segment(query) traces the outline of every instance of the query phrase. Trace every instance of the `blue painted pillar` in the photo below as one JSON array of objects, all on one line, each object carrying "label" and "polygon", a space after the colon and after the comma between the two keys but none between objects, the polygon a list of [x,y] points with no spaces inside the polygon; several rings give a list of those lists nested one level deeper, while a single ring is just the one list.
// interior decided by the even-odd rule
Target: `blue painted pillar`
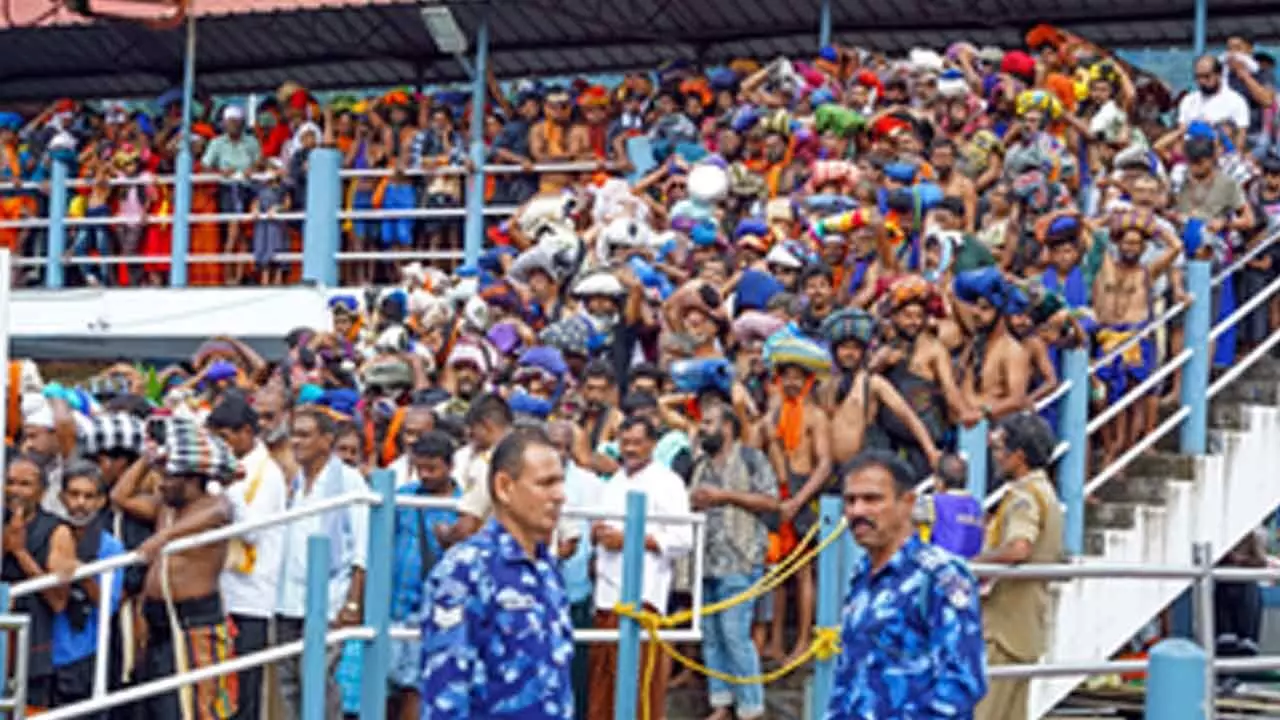
[{"label": "blue painted pillar", "polygon": [[306,609],[303,634],[304,646],[301,665],[302,673],[302,720],[325,720],[325,695],[327,671],[326,654],[326,638],[329,621],[329,610],[328,589],[330,569],[330,537],[319,534],[309,535],[307,544]]},{"label": "blue painted pillar", "polygon": [[1149,720],[1206,720],[1206,653],[1198,645],[1188,640],[1175,638],[1161,641],[1150,651],[1145,706],[1145,717]]},{"label": "blue painted pillar", "polygon": [[831,0],[821,0],[819,20],[819,48],[825,48],[831,44]]},{"label": "blue painted pillar", "polygon": [[382,498],[381,504],[371,507],[369,522],[370,538],[366,569],[363,623],[374,630],[374,638],[364,647],[361,692],[361,720],[384,720],[387,698],[387,679],[389,675],[390,647],[389,629],[392,588],[393,558],[395,511],[394,472],[380,469],[371,474],[372,489]]},{"label": "blue painted pillar", "polygon": [[172,287],[185,287],[188,280],[188,260],[190,244],[190,218],[192,195],[192,180],[193,160],[191,152],[192,134],[191,130],[195,85],[196,39],[196,20],[194,14],[189,14],[187,20],[186,47],[184,57],[182,109],[182,119],[178,154],[176,159],[171,254],[171,271],[170,282]]},{"label": "blue painted pillar", "polygon": [[[817,602],[815,620],[817,627],[824,628],[839,626],[840,604],[847,588],[848,576],[842,575],[842,553],[844,546],[842,540],[828,545],[819,553],[817,573]],[[832,693],[836,659],[816,660],[813,678],[813,701],[810,708],[812,715],[806,720],[815,720],[824,716]],[[820,501],[820,538],[825,538],[836,531],[843,514],[843,504],[841,498],[825,494]]]},{"label": "blue painted pillar", "polygon": [[[624,532],[623,561],[623,571],[620,592],[620,602],[637,610],[643,609],[643,572],[646,516],[647,512],[646,497],[641,491],[628,491]],[[637,706],[638,686],[643,681],[640,665],[640,625],[633,619],[625,617],[620,619],[617,673],[615,679],[615,720],[634,720]]]},{"label": "blue painted pillar", "polygon": [[1190,413],[1180,426],[1180,450],[1185,455],[1201,455],[1206,452],[1207,436],[1208,402],[1205,393],[1209,377],[1211,350],[1208,338],[1211,327],[1212,305],[1211,270],[1209,261],[1197,260],[1187,263],[1185,273],[1188,291],[1193,297],[1191,305],[1184,315],[1184,347],[1191,349],[1193,354],[1182,369],[1181,403],[1190,408]]},{"label": "blue painted pillar", "polygon": [[341,205],[341,182],[339,174],[342,155],[334,148],[314,148],[308,156],[308,169],[306,203],[303,231],[303,281],[326,287],[335,287],[338,283],[338,260],[340,227],[338,217],[338,209]]},{"label": "blue painted pillar", "polygon": [[1193,42],[1195,55],[1198,56],[1204,53],[1206,49],[1207,25],[1207,6],[1208,0],[1195,0],[1194,9]]},{"label": "blue painted pillar", "polygon": [[45,276],[45,286],[51,289],[61,288],[64,283],[64,268],[63,257],[67,248],[67,229],[66,220],[68,208],[68,181],[69,169],[67,163],[55,158],[51,159],[49,188],[47,262]]},{"label": "blue painted pillar", "polygon": [[[9,673],[8,660],[9,654],[7,645],[9,637],[9,633],[5,632],[0,632],[0,687],[7,687],[9,683]],[[10,587],[8,583],[0,583],[0,613],[7,613],[11,612],[10,596]]]},{"label": "blue painted pillar", "polygon": [[989,436],[989,422],[984,418],[972,427],[961,426],[959,430],[958,447],[966,460],[968,469],[968,479],[967,488],[969,493],[979,500],[984,500],[986,495],[988,471],[987,467]]},{"label": "blue painted pillar", "polygon": [[1087,426],[1090,389],[1088,346],[1068,350],[1063,353],[1063,380],[1071,383],[1070,389],[1058,403],[1059,439],[1069,444],[1066,454],[1059,462],[1057,471],[1060,494],[1066,506],[1065,549],[1072,556],[1082,555],[1084,548],[1084,491],[1087,470],[1088,448]]},{"label": "blue painted pillar", "polygon": [[489,38],[487,20],[481,17],[476,36],[476,52],[473,70],[470,127],[470,157],[473,168],[466,197],[466,211],[464,235],[464,263],[470,265],[476,264],[483,247],[484,233],[485,146],[484,131],[487,65]]}]

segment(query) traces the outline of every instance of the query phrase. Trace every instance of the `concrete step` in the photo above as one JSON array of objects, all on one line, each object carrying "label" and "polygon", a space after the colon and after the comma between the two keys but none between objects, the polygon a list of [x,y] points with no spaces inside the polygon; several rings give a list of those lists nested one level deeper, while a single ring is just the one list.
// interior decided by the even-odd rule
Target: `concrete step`
[{"label": "concrete step", "polygon": [[1112,502],[1085,506],[1085,523],[1086,531],[1095,530],[1127,530],[1135,527],[1137,506],[1136,504]]},{"label": "concrete step", "polygon": [[1264,356],[1242,374],[1246,378],[1260,380],[1269,380],[1273,382],[1280,383],[1280,360],[1273,356],[1269,357]]},{"label": "concrete step", "polygon": [[1148,505],[1163,505],[1166,499],[1168,478],[1133,475],[1127,474],[1123,477],[1117,477],[1103,485],[1094,495],[1094,499],[1107,503],[1126,503]]},{"label": "concrete step", "polygon": [[1134,477],[1148,477],[1152,478],[1192,480],[1195,476],[1195,467],[1194,458],[1171,452],[1156,452],[1139,455],[1126,469],[1126,475]]},{"label": "concrete step", "polygon": [[1213,399],[1231,402],[1276,406],[1280,404],[1280,378],[1253,378],[1247,374],[1228,385]]}]

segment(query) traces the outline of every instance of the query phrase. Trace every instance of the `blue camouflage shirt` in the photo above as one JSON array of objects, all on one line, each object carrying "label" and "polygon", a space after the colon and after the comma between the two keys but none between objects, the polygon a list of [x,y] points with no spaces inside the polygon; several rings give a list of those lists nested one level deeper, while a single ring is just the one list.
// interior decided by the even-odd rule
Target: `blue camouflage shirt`
[{"label": "blue camouflage shirt", "polygon": [[422,720],[518,718],[522,720],[571,720],[575,711],[570,679],[574,647],[568,599],[554,560],[547,548],[540,545],[535,557],[530,557],[498,521],[491,518],[479,532],[450,550],[431,572],[424,593],[427,600],[423,629]]},{"label": "blue camouflage shirt", "polygon": [[961,559],[913,537],[878,571],[872,573],[868,556],[864,554],[855,574],[842,614],[841,651],[836,664],[834,686],[825,717],[829,720],[923,720],[937,718],[972,718],[973,709],[986,692],[985,657],[979,595],[975,580]]}]

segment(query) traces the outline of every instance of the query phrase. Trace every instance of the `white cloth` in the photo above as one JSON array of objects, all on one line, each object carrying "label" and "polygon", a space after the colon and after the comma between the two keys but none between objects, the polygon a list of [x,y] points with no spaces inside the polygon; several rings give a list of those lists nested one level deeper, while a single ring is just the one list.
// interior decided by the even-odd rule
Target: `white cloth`
[{"label": "white cloth", "polygon": [[[566,463],[565,474],[565,507],[593,509],[598,507],[605,484],[597,474],[580,467],[571,460]],[[572,540],[589,535],[590,519],[562,515],[557,530],[557,540],[562,541]]]},{"label": "white cloth", "polygon": [[1190,123],[1198,120],[1207,122],[1215,126],[1223,122],[1229,122],[1239,129],[1247,129],[1249,125],[1249,106],[1244,97],[1224,84],[1215,95],[1206,97],[1201,91],[1196,90],[1185,95],[1179,104],[1178,111],[1178,125],[1185,127]]},{"label": "white cloth", "polygon": [[[622,469],[602,486],[598,508],[604,512],[625,513],[628,491],[637,490],[646,494],[646,514],[688,515],[690,511],[687,489],[679,476],[659,463],[652,462],[633,476]],[[644,559],[642,600],[664,615],[667,611],[675,560],[687,554],[692,548],[693,531],[689,524],[660,523],[651,521],[646,524],[646,535],[655,539],[661,552],[645,552]],[[619,601],[623,569],[623,552],[596,547],[596,570],[595,605],[597,609],[612,610]],[[603,521],[621,531],[623,523],[619,521]]]},{"label": "white cloth", "polygon": [[487,519],[492,509],[492,500],[489,493],[488,478],[491,452],[477,452],[473,446],[467,445],[457,451],[454,457],[454,478],[462,492],[458,508],[459,512],[482,520]]},{"label": "white cloth", "polygon": [[417,482],[417,475],[415,470],[410,461],[408,453],[404,453],[385,468],[393,472],[395,488],[397,489]]},{"label": "white cloth", "polygon": [[[312,534],[325,532],[324,512],[293,521],[285,526],[283,551],[284,559],[280,580],[276,613],[291,618],[304,618],[306,608],[306,574],[307,538]],[[353,569],[366,567],[369,531],[367,505],[353,504],[340,511],[347,513],[346,525],[349,531],[345,538],[332,538],[330,542],[340,542],[338,568],[331,568],[329,586],[329,621],[334,620],[345,603]],[[325,467],[308,492],[300,471],[293,482],[292,495],[288,503],[290,508],[304,508],[325,499]],[[358,471],[340,462],[341,468],[341,482],[335,492],[344,493],[368,490],[368,485]]]},{"label": "white cloth", "polygon": [[[226,612],[253,617],[268,618],[274,614],[283,557],[282,548],[285,529],[282,524],[246,533],[241,539],[255,548],[255,559],[252,571],[247,574],[225,569],[219,579]],[[287,489],[284,474],[260,440],[249,454],[239,460],[245,478],[227,487],[225,493],[234,510],[234,522],[238,523],[276,516],[285,511],[287,502]],[[256,478],[258,482],[251,501],[245,499]]]}]

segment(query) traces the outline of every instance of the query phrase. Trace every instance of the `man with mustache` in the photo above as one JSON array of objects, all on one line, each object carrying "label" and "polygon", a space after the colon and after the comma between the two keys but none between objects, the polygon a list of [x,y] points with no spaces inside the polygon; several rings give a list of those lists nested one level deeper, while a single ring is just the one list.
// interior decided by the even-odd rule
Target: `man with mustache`
[{"label": "man with mustache", "polygon": [[494,514],[478,532],[448,551],[431,572],[424,591],[423,664],[421,676],[422,718],[518,717],[533,720],[568,720],[574,716],[571,670],[574,648],[568,598],[551,544],[565,499],[564,463],[541,429],[522,428],[507,435],[493,448],[488,479]]},{"label": "man with mustache", "polygon": [[[1058,440],[1046,421],[1033,413],[1025,412],[1003,419],[991,434],[990,445],[995,467],[1008,482],[1008,490],[987,526],[984,550],[973,562],[1009,565],[1023,564],[1049,564],[1062,561],[1063,513],[1052,481],[1045,471]],[[1047,623],[1050,604],[1048,581],[1001,579],[989,587],[981,604],[988,663],[993,666],[1036,662],[1047,649]],[[1029,680],[993,680],[990,691],[973,716],[977,720],[1024,720],[1027,716]]]},{"label": "man with mustache", "polygon": [[[648,513],[678,516],[690,513],[689,497],[681,477],[655,459],[654,452],[658,439],[658,428],[649,418],[631,415],[619,427],[618,440],[621,453],[621,468],[603,487],[596,507],[603,512],[625,513],[627,494],[633,490],[644,492]],[[692,528],[686,524],[649,522],[645,543],[642,601],[646,610],[666,615],[674,577],[674,562],[689,552],[692,545]],[[596,521],[591,527],[591,541],[596,547],[595,626],[600,629],[616,629],[620,620],[613,610],[619,599],[622,585],[624,532],[619,521]],[[591,691],[586,716],[589,720],[604,720],[615,717],[614,677],[617,672],[617,645],[604,643],[591,646],[588,660]],[[669,668],[659,663],[647,690],[655,720],[664,718]],[[651,642],[642,644],[642,668],[651,655],[660,651]]]},{"label": "man with mustache", "polygon": [[833,686],[825,717],[829,720],[851,720],[870,717],[899,718],[968,717],[986,691],[984,646],[977,584],[962,559],[917,538],[912,518],[918,475],[898,457],[885,451],[867,450],[852,460],[843,480],[844,515],[855,540],[865,551],[854,573],[841,621],[841,654],[837,660]]}]

